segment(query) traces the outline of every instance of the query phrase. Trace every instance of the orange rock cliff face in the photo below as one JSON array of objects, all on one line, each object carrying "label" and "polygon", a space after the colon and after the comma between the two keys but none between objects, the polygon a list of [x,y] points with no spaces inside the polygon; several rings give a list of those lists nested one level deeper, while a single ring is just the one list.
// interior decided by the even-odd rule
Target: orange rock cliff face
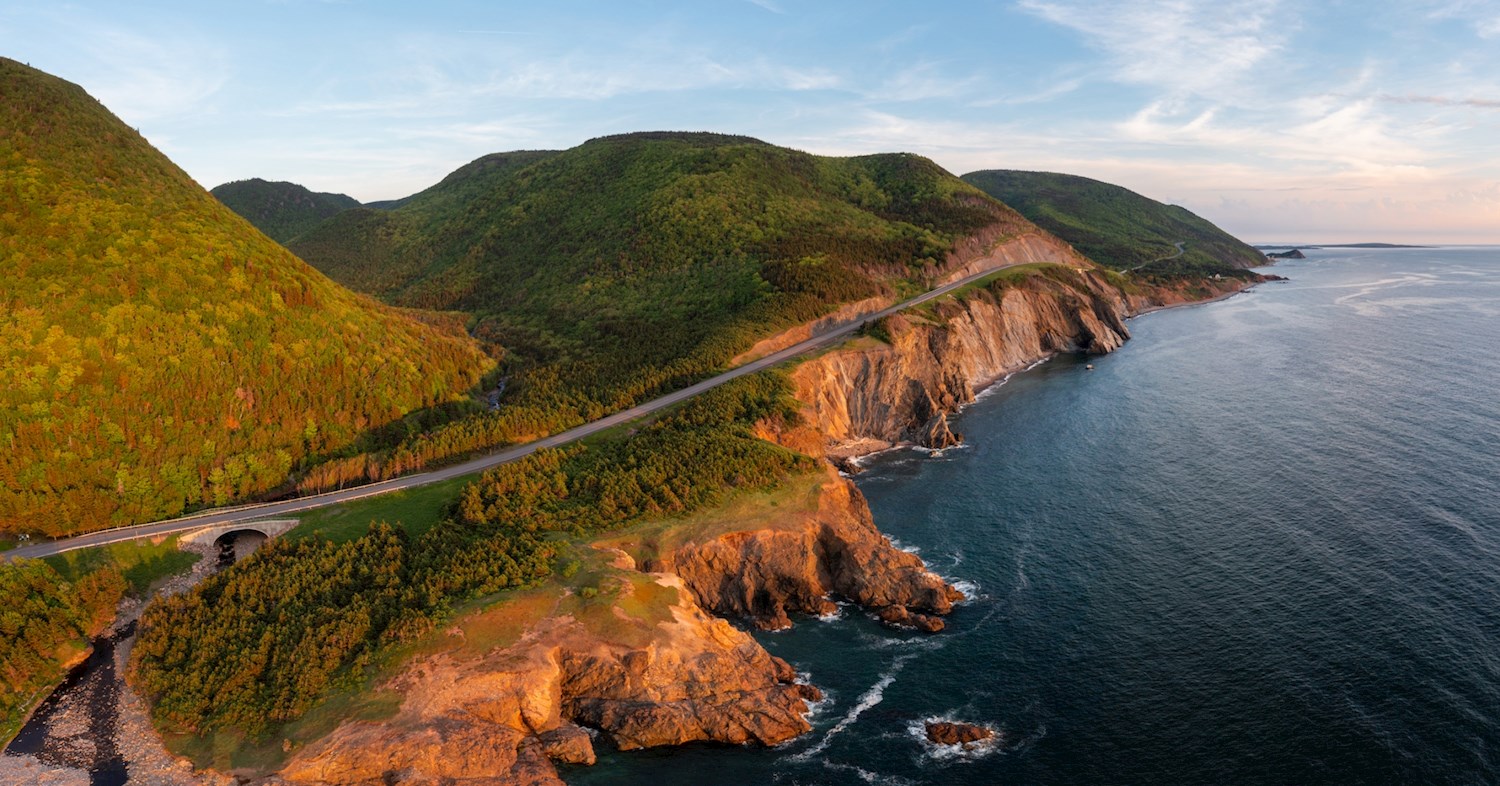
[{"label": "orange rock cliff face", "polygon": [[[592,737],[577,724],[603,731],[623,750],[700,741],[775,745],[809,730],[807,701],[821,698],[816,688],[798,683],[792,666],[770,655],[746,633],[703,612],[675,576],[657,573],[642,584],[667,595],[664,619],[621,619],[605,625],[569,614],[549,615],[535,622],[517,642],[474,658],[444,653],[414,658],[387,687],[405,697],[396,716],[381,722],[347,721],[324,739],[298,752],[273,782],[301,784],[463,783],[468,784],[561,784],[552,761],[593,764]],[[624,582],[623,601],[643,592]]]},{"label": "orange rock cliff face", "polygon": [[808,405],[807,415],[827,437],[829,457],[840,459],[905,442],[940,449],[961,441],[949,428],[948,416],[974,399],[976,390],[1057,352],[1078,350],[1101,354],[1117,350],[1130,336],[1124,321],[1127,305],[1122,294],[1094,270],[1068,268],[1070,282],[1042,276],[1027,276],[1012,286],[975,292],[960,300],[941,300],[932,308],[935,318],[899,315],[885,321],[890,343],[831,352],[804,363],[792,373],[797,396]]},{"label": "orange rock cliff face", "polygon": [[701,604],[717,614],[744,619],[765,630],[791,627],[790,611],[823,616],[836,610],[832,597],[841,597],[878,612],[889,622],[936,633],[944,624],[933,615],[946,615],[963,595],[927,569],[916,555],[894,548],[875,526],[867,504],[855,486],[829,469],[820,491],[816,513],[795,526],[781,525],[690,541],[666,554],[654,567],[679,575]]}]

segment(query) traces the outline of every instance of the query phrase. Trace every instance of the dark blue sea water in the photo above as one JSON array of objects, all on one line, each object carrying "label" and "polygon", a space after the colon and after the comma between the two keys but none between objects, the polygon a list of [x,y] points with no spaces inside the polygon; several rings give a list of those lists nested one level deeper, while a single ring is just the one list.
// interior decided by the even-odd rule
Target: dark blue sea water
[{"label": "dark blue sea water", "polygon": [[[1275,268],[1290,279],[1218,303],[1160,312],[1130,322],[1135,340],[1103,358],[1059,357],[992,390],[959,419],[969,445],[934,458],[909,450],[879,457],[858,481],[883,529],[942,573],[977,588],[976,598],[953,613],[947,634],[924,636],[889,631],[851,608],[836,622],[803,621],[793,630],[760,638],[829,692],[810,735],[774,750],[710,747],[605,755],[597,767],[568,771],[569,783],[734,784],[1299,784],[1500,783],[1500,247],[1327,252]],[[956,718],[1002,729],[1002,743],[978,754],[946,755],[920,740],[926,718]]]}]

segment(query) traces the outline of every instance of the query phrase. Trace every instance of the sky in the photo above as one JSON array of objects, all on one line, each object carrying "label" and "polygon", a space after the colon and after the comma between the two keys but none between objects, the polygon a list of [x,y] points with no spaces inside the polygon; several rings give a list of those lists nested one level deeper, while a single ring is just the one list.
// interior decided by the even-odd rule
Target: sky
[{"label": "sky", "polygon": [[916,3],[872,0],[508,1],[239,0],[129,1],[12,0],[0,6],[0,53],[81,85],[207,187],[250,177],[285,180],[370,201],[414,194],[475,157],[504,150],[568,148],[600,135],[646,130],[704,130],[747,135],[825,156],[904,151],[926,155],[956,174],[992,168],[1058,171],[1104,180],[1191,209],[1247,241],[1500,243],[1500,0],[1166,0],[1158,3],[1058,0]]}]

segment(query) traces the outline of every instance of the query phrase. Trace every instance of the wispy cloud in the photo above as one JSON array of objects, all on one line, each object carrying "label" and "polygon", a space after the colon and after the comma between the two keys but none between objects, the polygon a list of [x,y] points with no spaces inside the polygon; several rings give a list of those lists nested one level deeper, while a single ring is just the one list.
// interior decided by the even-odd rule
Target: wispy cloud
[{"label": "wispy cloud", "polygon": [[205,112],[209,100],[224,87],[231,75],[225,54],[209,40],[184,29],[165,28],[150,37],[95,21],[63,6],[48,13],[53,23],[71,31],[68,41],[79,76],[88,82],[87,89],[127,122],[140,123]]},{"label": "wispy cloud", "polygon": [[1459,107],[1483,109],[1500,109],[1500,100],[1472,98],[1456,98],[1434,95],[1398,95],[1382,94],[1377,98],[1382,101],[1397,104],[1422,104],[1449,107]]},{"label": "wispy cloud", "polygon": [[1430,19],[1453,19],[1469,25],[1480,38],[1489,39],[1500,38],[1500,5],[1490,0],[1440,0],[1436,2],[1428,2]]},{"label": "wispy cloud", "polygon": [[401,45],[400,66],[370,76],[364,84],[342,79],[313,88],[314,96],[277,112],[284,116],[344,115],[349,116],[436,116],[466,114],[495,101],[572,101],[599,102],[623,96],[714,89],[724,90],[745,89],[800,92],[836,88],[843,78],[827,69],[795,67],[763,58],[732,59],[701,48],[656,50],[642,45],[637,56],[624,59],[581,50],[541,55],[529,49],[478,48],[448,39],[424,36],[411,38]]},{"label": "wispy cloud", "polygon": [[780,5],[770,0],[745,0],[751,4],[773,13],[783,15],[787,13]]},{"label": "wispy cloud", "polygon": [[1114,67],[1114,77],[1121,81],[1164,88],[1174,97],[1204,96],[1219,100],[1244,89],[1253,70],[1281,50],[1283,38],[1294,24],[1292,18],[1282,10],[1280,0],[1177,0],[1168,3],[1082,2],[1075,0],[1020,0],[1018,7],[1045,20],[1075,30],[1108,55]]},{"label": "wispy cloud", "polygon": [[917,101],[938,98],[951,98],[971,94],[983,80],[977,74],[959,75],[954,73],[951,64],[922,61],[905,67],[874,85],[859,91],[864,97],[876,101]]}]

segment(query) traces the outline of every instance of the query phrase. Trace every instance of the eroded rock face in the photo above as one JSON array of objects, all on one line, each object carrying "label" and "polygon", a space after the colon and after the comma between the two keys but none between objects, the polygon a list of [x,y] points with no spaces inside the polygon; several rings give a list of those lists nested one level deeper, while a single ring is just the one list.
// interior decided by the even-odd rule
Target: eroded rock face
[{"label": "eroded rock face", "polygon": [[551,760],[592,763],[592,740],[574,722],[596,728],[624,749],[707,741],[774,745],[808,731],[807,702],[820,696],[811,686],[797,684],[794,669],[768,653],[746,633],[704,613],[675,576],[659,575],[655,580],[678,591],[669,619],[654,624],[623,620],[617,632],[567,616],[551,616],[534,625],[517,644],[471,659],[440,655],[414,659],[388,687],[406,696],[397,717],[381,722],[347,721],[319,743],[297,753],[279,775],[290,784],[426,784],[457,780],[463,783],[561,784]]},{"label": "eroded rock face", "polygon": [[557,728],[538,735],[543,751],[549,759],[557,762],[580,765],[594,765],[596,758],[590,734],[583,728],[571,723],[565,723]]},{"label": "eroded rock face", "polygon": [[932,572],[913,554],[897,549],[876,528],[865,500],[853,484],[829,469],[819,497],[817,514],[800,525],[736,532],[687,543],[662,556],[660,569],[679,575],[703,606],[717,614],[745,618],[764,630],[790,627],[789,611],[820,615],[834,611],[830,596],[842,597],[878,611],[895,623],[935,631],[943,624],[927,615],[946,615],[963,595]]},{"label": "eroded rock face", "polygon": [[1102,355],[1120,348],[1130,335],[1124,323],[1127,306],[1117,290],[1091,269],[1076,270],[1075,285],[1035,276],[999,293],[976,292],[960,301],[944,300],[935,307],[937,322],[899,316],[887,320],[890,344],[832,352],[801,364],[793,373],[798,398],[807,404],[809,421],[816,422],[829,441],[828,454],[836,460],[853,452],[842,448],[856,444],[861,452],[874,443],[894,444],[909,443],[941,449],[962,441],[950,428],[946,417],[974,399],[975,390],[1057,352],[1079,350]]}]

